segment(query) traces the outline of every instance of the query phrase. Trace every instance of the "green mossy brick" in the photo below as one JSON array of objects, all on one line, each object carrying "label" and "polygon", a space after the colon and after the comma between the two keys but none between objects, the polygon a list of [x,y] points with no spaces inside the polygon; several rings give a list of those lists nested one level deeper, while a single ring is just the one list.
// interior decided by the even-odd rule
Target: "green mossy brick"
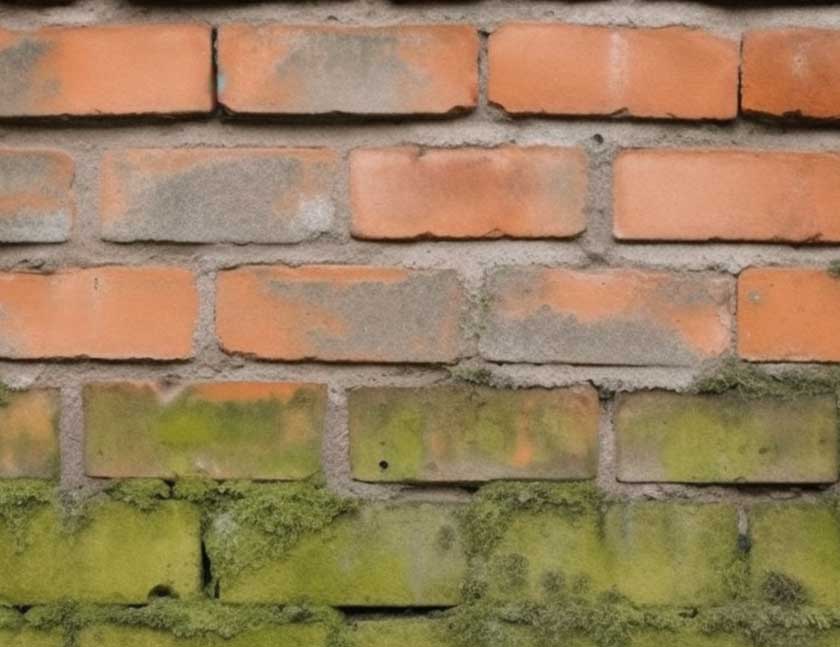
[{"label": "green mossy brick", "polygon": [[191,385],[170,393],[154,383],[116,383],[87,385],[84,390],[86,472],[91,476],[124,478],[143,477],[172,479],[181,476],[200,476],[219,479],[304,479],[319,471],[321,441],[323,433],[327,399],[326,386],[311,384],[226,382]]},{"label": "green mossy brick", "polygon": [[0,630],[0,647],[65,647],[66,643],[64,634],[56,631],[42,631],[26,628],[16,630]]},{"label": "green mossy brick", "polygon": [[60,399],[60,392],[56,389],[34,389],[26,391],[11,391],[0,384],[0,479],[11,478],[27,478],[50,479],[57,476],[59,464],[59,449],[58,434]]},{"label": "green mossy brick", "polygon": [[457,647],[448,630],[448,625],[444,619],[419,618],[415,619],[390,619],[361,621],[353,624],[350,630],[350,642],[353,647],[396,647],[401,645],[407,647]]},{"label": "green mossy brick", "polygon": [[802,586],[808,603],[818,606],[840,608],[840,522],[836,508],[830,505],[800,504],[796,503],[756,505],[749,513],[751,543],[750,569],[753,594],[757,597],[765,595],[765,584],[769,575],[779,574]]},{"label": "green mossy brick", "polygon": [[[460,587],[466,571],[466,560],[456,517],[457,506],[449,504],[410,503],[399,505],[370,504],[354,512],[341,515],[319,532],[303,536],[279,559],[270,558],[258,567],[219,578],[220,599],[225,602],[242,603],[252,602],[281,603],[304,599],[313,603],[337,606],[453,606],[461,601]],[[219,544],[249,543],[248,533],[260,533],[257,529],[239,525],[231,518],[223,514],[212,523],[210,541]]]},{"label": "green mossy brick", "polygon": [[661,630],[645,630],[633,633],[630,647],[754,647],[752,641],[740,636],[721,634],[708,634],[691,630],[679,630],[675,631]]},{"label": "green mossy brick", "polygon": [[599,403],[596,391],[592,388],[507,390],[466,386],[442,386],[419,388],[359,388],[350,393],[349,404],[352,471],[354,478],[365,481],[414,482],[475,482],[499,479],[542,479],[563,480],[592,478],[596,474],[597,460]]},{"label": "green mossy brick", "polygon": [[616,590],[636,605],[709,606],[724,603],[732,598],[730,575],[739,563],[738,542],[738,520],[736,507],[724,504],[700,504],[649,502],[632,502],[610,506],[605,519],[605,539],[614,569]]},{"label": "green mossy brick", "polygon": [[197,594],[201,588],[200,516],[198,510],[189,504],[178,502],[162,502],[152,511],[143,511],[124,503],[108,501],[91,505],[86,522],[79,528],[68,527],[55,507],[47,505],[36,506],[21,528],[14,527],[7,522],[0,522],[0,604],[29,605],[68,600],[83,602],[132,604],[144,603],[153,591],[168,590],[184,599]]},{"label": "green mossy brick", "polygon": [[102,625],[89,627],[82,630],[79,637],[79,647],[327,647],[329,631],[324,625],[312,624],[300,624],[275,627],[256,628],[234,637],[226,638],[214,635],[206,635],[191,637],[179,637],[167,632],[145,628]]},{"label": "green mossy brick", "polygon": [[619,480],[627,482],[746,483],[826,483],[836,481],[838,476],[837,404],[833,395],[801,397],[792,400],[770,399],[747,399],[735,394],[713,395],[694,395],[655,391],[620,396],[615,421]]}]

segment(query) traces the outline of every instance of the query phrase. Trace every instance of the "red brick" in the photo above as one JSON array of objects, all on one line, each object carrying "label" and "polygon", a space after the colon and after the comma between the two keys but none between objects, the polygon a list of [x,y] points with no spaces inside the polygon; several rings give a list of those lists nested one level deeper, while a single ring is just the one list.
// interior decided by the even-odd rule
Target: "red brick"
[{"label": "red brick", "polygon": [[0,243],[56,243],[68,240],[75,208],[71,187],[74,175],[74,162],[66,153],[56,151],[13,149],[0,150]]},{"label": "red brick", "polygon": [[472,108],[476,105],[478,90],[478,35],[474,28],[458,25],[382,27],[290,26],[276,23],[263,25],[234,24],[221,27],[218,40],[219,74],[219,100],[230,112],[250,114],[319,114],[337,113],[377,115],[402,114],[440,114]]},{"label": "red brick", "polygon": [[192,274],[186,270],[160,267],[133,268],[127,267],[102,267],[91,269],[68,269],[52,274],[0,273],[0,357],[19,359],[58,357],[70,358],[85,357],[116,360],[138,358],[161,360],[183,359],[192,356],[192,337],[198,309],[198,298]]},{"label": "red brick", "polygon": [[688,240],[819,242],[840,241],[840,220],[837,216],[837,206],[840,202],[840,156],[830,153],[799,153],[728,150],[630,150],[620,154],[615,164],[614,211],[614,232],[617,238],[627,240]]},{"label": "red brick", "polygon": [[410,146],[397,148],[354,151],[351,157],[352,232],[355,237],[371,239],[541,237],[571,237],[584,231],[587,178],[587,158],[583,150],[545,147],[524,148],[509,146],[493,149],[468,148],[452,150],[428,150]]},{"label": "red brick", "polygon": [[511,113],[530,114],[627,116],[631,117],[728,120],[736,117],[738,98],[738,44],[698,29],[672,27],[651,29],[532,23],[505,25],[491,35],[489,45],[489,100]]},{"label": "red brick", "polygon": [[837,333],[837,323],[840,319],[840,279],[823,270],[806,268],[749,268],[741,273],[738,282],[738,352],[744,358],[761,361],[840,361],[840,337]]},{"label": "red brick", "polygon": [[336,172],[336,155],[330,151],[315,149],[136,149],[108,152],[103,159],[101,201],[103,238],[123,242],[143,240],[184,242],[285,243],[298,242],[318,236],[332,226],[335,208],[332,193]]},{"label": "red brick", "polygon": [[731,331],[730,300],[731,282],[724,278],[693,274],[675,274],[627,270],[584,271],[527,267],[499,269],[492,274],[486,288],[487,316],[480,344],[483,356],[493,361],[514,362],[625,365],[685,365],[722,354],[729,348]]},{"label": "red brick", "polygon": [[840,68],[837,63],[840,58],[840,30],[828,30],[807,28],[761,30],[748,32],[744,37],[741,105],[744,113],[778,117],[802,117],[812,119],[840,119]]},{"label": "red brick", "polygon": [[59,448],[58,437],[60,394],[57,389],[35,389],[17,392],[0,389],[0,478],[52,478],[57,476],[59,461]]},{"label": "red brick", "polygon": [[179,25],[173,24],[46,28],[29,32],[0,31],[0,86],[4,88],[0,100],[0,117],[33,117],[63,115],[93,116],[97,115],[205,113],[213,109],[211,29],[205,25]]},{"label": "red brick", "polygon": [[366,362],[451,362],[459,356],[461,341],[461,311],[466,300],[455,271],[412,271],[403,269],[356,266],[310,266],[299,268],[276,266],[256,266],[221,272],[218,278],[216,323],[218,339],[225,351],[270,359]]}]

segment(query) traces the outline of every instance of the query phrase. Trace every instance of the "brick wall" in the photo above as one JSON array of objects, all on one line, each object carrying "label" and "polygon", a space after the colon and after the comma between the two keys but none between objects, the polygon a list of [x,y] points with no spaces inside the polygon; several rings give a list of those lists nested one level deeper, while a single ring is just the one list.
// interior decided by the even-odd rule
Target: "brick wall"
[{"label": "brick wall", "polygon": [[840,380],[840,8],[829,3],[700,3],[645,0],[406,2],[384,0],[242,3],[77,0],[64,4],[0,3],[0,647],[835,647],[840,644],[840,499],[838,495],[838,391]]}]

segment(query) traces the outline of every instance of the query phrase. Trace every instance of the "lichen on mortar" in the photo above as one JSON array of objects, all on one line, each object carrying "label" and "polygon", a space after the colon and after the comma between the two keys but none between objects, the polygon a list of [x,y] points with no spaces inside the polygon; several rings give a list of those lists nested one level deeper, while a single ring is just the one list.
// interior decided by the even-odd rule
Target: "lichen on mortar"
[{"label": "lichen on mortar", "polygon": [[713,394],[734,393],[745,398],[767,398],[787,400],[803,397],[832,394],[836,394],[840,388],[840,367],[831,367],[788,370],[780,373],[771,373],[753,364],[730,359],[714,369],[703,374],[695,381],[690,390],[699,394]]}]

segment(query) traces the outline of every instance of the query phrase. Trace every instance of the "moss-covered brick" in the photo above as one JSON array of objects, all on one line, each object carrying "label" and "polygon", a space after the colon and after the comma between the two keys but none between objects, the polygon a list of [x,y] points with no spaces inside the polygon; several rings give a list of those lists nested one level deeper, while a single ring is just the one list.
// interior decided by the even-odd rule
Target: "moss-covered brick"
[{"label": "moss-covered brick", "polygon": [[595,477],[597,465],[599,402],[594,388],[503,390],[470,386],[441,386],[421,388],[362,388],[352,391],[349,398],[352,471],[354,478],[365,481],[472,482],[499,479],[582,479]]},{"label": "moss-covered brick", "polygon": [[58,427],[59,403],[60,396],[57,389],[37,389],[17,392],[2,388],[0,400],[0,478],[51,478],[57,475],[59,460]]},{"label": "moss-covered brick", "polygon": [[149,383],[116,383],[87,385],[84,390],[85,432],[85,460],[87,474],[99,477],[141,477],[174,478],[178,476],[204,476],[212,478],[299,479],[309,477],[320,469],[320,451],[326,408],[326,386],[311,384],[226,382],[190,385],[180,389]]},{"label": "moss-covered brick", "polygon": [[327,647],[329,629],[323,624],[298,624],[254,629],[233,637],[227,638],[212,634],[189,637],[179,637],[169,632],[139,627],[126,627],[106,625],[93,626],[83,629],[79,636],[79,647]]},{"label": "moss-covered brick", "polygon": [[[219,578],[220,597],[224,602],[254,602],[282,603],[303,599],[319,604],[338,606],[451,606],[460,602],[460,588],[466,569],[466,559],[459,532],[455,505],[410,503],[399,505],[371,504],[351,513],[341,515],[319,532],[304,535],[280,557],[268,559],[257,568],[251,568]],[[260,533],[260,529],[239,524],[230,515],[222,514],[210,525],[208,542],[228,545],[247,544],[254,541],[248,534]]]},{"label": "moss-covered brick", "polygon": [[0,647],[66,647],[65,636],[62,632],[56,631],[42,631],[26,628],[22,628],[17,630],[7,629],[9,630],[0,629]]},{"label": "moss-covered brick", "polygon": [[633,603],[644,605],[709,606],[726,602],[732,597],[732,573],[740,563],[738,551],[739,538],[737,512],[734,506],[723,504],[694,504],[639,501],[611,506],[605,515],[605,539],[613,564],[617,591]]},{"label": "moss-covered brick", "polygon": [[630,647],[754,647],[753,642],[742,636],[716,633],[706,633],[689,629],[675,630],[677,631],[651,629],[633,633]]},{"label": "moss-covered brick", "polygon": [[0,604],[29,605],[66,600],[102,603],[137,604],[146,602],[150,595],[168,593],[187,599],[198,593],[201,585],[200,516],[192,505],[180,502],[161,502],[154,510],[143,511],[124,503],[108,501],[92,504],[83,523],[70,525],[52,505],[35,506],[23,525],[0,521]]},{"label": "moss-covered brick", "polygon": [[794,586],[801,586],[806,602],[817,606],[840,607],[840,522],[835,506],[796,503],[756,505],[749,513],[751,542],[750,567],[752,589],[755,596],[766,596],[768,576],[782,575]]},{"label": "moss-covered brick", "polygon": [[831,395],[798,398],[793,400],[743,398],[736,394],[712,395],[694,395],[654,391],[621,396],[618,401],[615,423],[618,455],[618,478],[624,482],[749,483],[819,483],[836,481],[838,476],[837,404]]},{"label": "moss-covered brick", "polygon": [[400,645],[407,647],[455,647],[448,629],[448,625],[445,619],[421,617],[421,618],[368,620],[355,623],[350,629],[350,644],[354,647],[394,647]]}]

